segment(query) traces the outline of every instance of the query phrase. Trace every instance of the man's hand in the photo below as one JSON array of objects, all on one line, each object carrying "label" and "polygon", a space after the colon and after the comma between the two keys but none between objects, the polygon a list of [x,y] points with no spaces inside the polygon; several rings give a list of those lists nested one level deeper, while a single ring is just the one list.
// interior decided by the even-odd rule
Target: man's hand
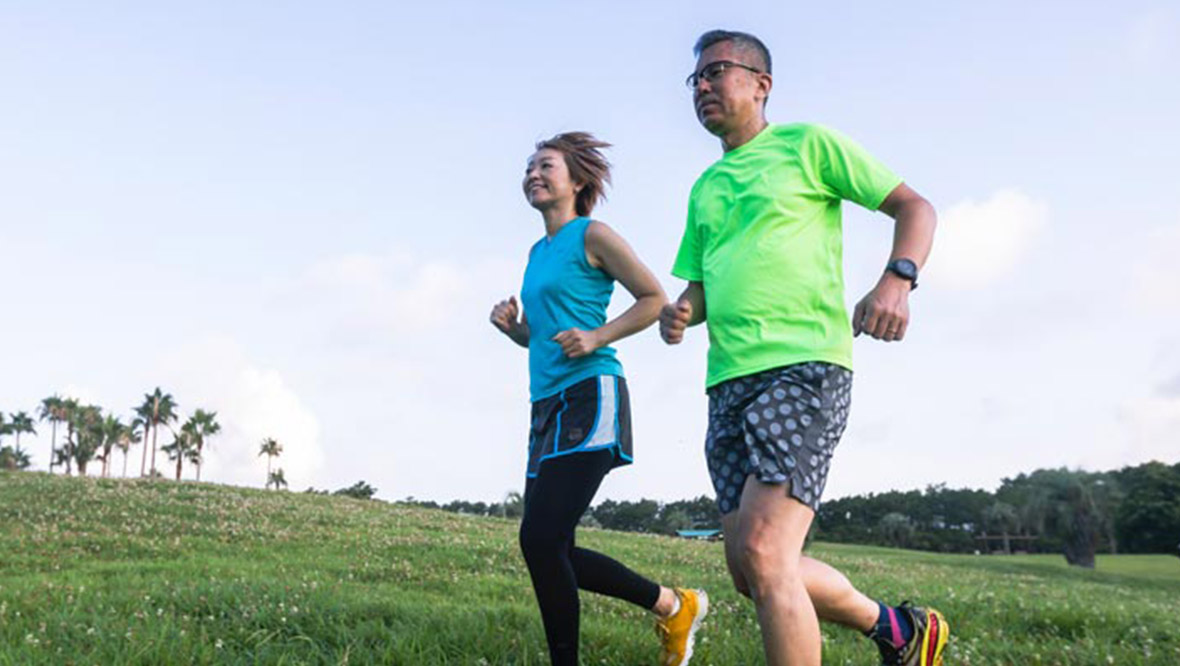
[{"label": "man's hand", "polygon": [[490,316],[490,321],[494,325],[502,332],[506,334],[511,335],[519,330],[520,326],[519,315],[520,309],[515,296],[510,296],[508,300],[503,300],[494,306]]},{"label": "man's hand", "polygon": [[602,346],[602,342],[596,331],[585,331],[574,328],[557,333],[552,339],[561,345],[563,353],[569,358],[579,358],[590,354]]},{"label": "man's hand", "polygon": [[902,340],[905,334],[909,318],[908,296],[911,289],[910,281],[888,272],[871,291],[855,306],[852,323],[855,337],[864,332],[872,338],[889,342]]},{"label": "man's hand", "polygon": [[683,339],[685,331],[691,320],[693,310],[691,302],[683,297],[674,303],[668,303],[664,305],[659,314],[659,328],[662,339],[669,345],[679,344]]}]

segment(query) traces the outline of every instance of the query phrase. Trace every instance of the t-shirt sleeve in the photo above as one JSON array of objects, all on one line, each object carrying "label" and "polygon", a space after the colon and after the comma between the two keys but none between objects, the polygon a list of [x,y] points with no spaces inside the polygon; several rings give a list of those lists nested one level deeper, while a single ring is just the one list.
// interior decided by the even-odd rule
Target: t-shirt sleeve
[{"label": "t-shirt sleeve", "polygon": [[700,231],[696,222],[696,200],[697,188],[695,185],[690,196],[685,230],[672,269],[672,275],[688,281],[703,281],[702,248],[700,238]]},{"label": "t-shirt sleeve", "polygon": [[810,160],[824,187],[832,196],[852,201],[870,210],[877,210],[886,197],[902,182],[901,178],[852,139],[832,129],[813,125],[810,142]]}]

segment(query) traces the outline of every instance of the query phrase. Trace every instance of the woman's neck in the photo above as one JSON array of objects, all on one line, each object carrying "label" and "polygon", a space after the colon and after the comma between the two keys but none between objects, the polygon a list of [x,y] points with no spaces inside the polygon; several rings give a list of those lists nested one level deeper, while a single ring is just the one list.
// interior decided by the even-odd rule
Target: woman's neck
[{"label": "woman's neck", "polygon": [[550,239],[557,234],[565,225],[577,217],[575,210],[572,205],[568,207],[564,206],[554,206],[541,210],[544,221],[547,235]]}]

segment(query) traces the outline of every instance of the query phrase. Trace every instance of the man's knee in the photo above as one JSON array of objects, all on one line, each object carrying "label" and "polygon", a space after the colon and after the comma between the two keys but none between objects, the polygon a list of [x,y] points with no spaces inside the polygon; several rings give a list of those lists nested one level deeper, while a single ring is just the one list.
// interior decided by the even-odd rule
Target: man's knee
[{"label": "man's knee", "polygon": [[802,584],[802,577],[799,565],[799,558],[783,551],[782,545],[775,539],[769,538],[769,535],[755,533],[747,536],[741,545],[741,568],[749,597]]}]

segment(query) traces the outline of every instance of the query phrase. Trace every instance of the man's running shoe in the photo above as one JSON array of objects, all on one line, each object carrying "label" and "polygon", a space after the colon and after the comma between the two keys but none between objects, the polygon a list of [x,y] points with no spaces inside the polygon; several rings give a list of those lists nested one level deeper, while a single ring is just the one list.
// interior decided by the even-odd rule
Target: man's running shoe
[{"label": "man's running shoe", "polygon": [[914,632],[910,640],[900,648],[894,648],[886,641],[876,640],[882,659],[882,666],[941,666],[943,653],[950,633],[949,626],[942,613],[937,610],[914,606],[907,601],[898,606],[899,611],[906,613],[912,624]]},{"label": "man's running shoe", "polygon": [[680,609],[671,617],[657,619],[656,629],[661,638],[662,644],[660,662],[661,666],[687,666],[692,658],[695,635],[708,611],[708,599],[706,591],[676,588],[674,591],[680,602]]}]

